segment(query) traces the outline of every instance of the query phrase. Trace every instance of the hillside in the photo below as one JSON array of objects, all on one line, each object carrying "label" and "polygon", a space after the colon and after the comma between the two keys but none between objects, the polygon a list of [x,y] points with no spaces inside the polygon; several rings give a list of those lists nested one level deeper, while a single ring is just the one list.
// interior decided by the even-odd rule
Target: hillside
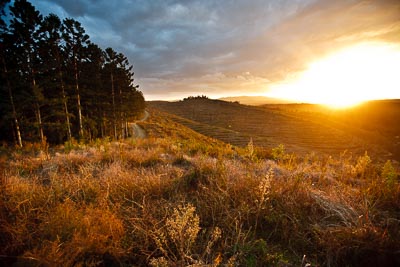
[{"label": "hillside", "polygon": [[235,147],[200,134],[176,122],[175,117],[156,110],[150,110],[150,118],[137,123],[147,132],[147,138],[115,141],[97,140],[90,144],[67,143],[62,146],[48,148],[35,143],[22,149],[0,147],[0,265],[5,266],[283,266],[399,266],[400,186],[398,180],[399,169],[389,161],[384,164],[375,164],[368,155],[353,157],[346,155],[339,158],[314,156],[306,158],[289,155],[280,149],[265,151],[250,144],[243,148]]},{"label": "hillside", "polygon": [[400,124],[398,123],[400,116],[400,100],[381,100],[377,101],[370,101],[351,108],[339,110],[333,110],[319,105],[301,104],[277,105],[264,105],[265,110],[271,110],[281,112],[284,114],[288,114],[296,118],[305,119],[318,122],[331,127],[339,129],[347,133],[361,138],[364,142],[369,143],[382,148],[390,153],[389,157],[400,160]]},{"label": "hillside", "polygon": [[[304,155],[312,152],[329,155],[337,156],[346,151],[355,155],[362,155],[366,152],[382,160],[390,158],[400,159],[398,151],[398,144],[390,141],[400,134],[395,123],[387,124],[383,122],[373,124],[372,120],[363,119],[364,125],[354,123],[358,117],[366,118],[368,113],[364,110],[359,112],[358,116],[350,117],[346,120],[345,114],[326,109],[316,105],[303,104],[267,105],[260,107],[247,106],[239,104],[217,100],[201,99],[192,99],[178,102],[148,102],[149,107],[156,108],[177,116],[173,119],[203,134],[237,146],[244,146],[248,144],[251,138],[256,146],[271,148],[283,144],[289,152],[293,152]],[[392,137],[381,134],[381,129],[385,129],[386,133],[392,131]],[[400,111],[400,105],[396,105],[396,112]],[[392,113],[388,113],[392,119],[396,118]],[[375,118],[375,122],[380,121]]]}]

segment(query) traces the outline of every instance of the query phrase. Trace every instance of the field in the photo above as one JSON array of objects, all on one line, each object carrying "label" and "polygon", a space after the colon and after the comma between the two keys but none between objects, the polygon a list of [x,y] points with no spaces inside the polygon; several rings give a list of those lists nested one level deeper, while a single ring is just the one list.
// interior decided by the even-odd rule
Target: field
[{"label": "field", "polygon": [[[285,150],[286,145],[269,148],[256,147],[257,140],[248,128],[246,133],[235,131],[246,123],[229,121],[231,127],[224,125],[220,117],[210,117],[216,127],[171,115],[150,107],[150,119],[137,123],[147,132],[147,138],[118,141],[97,140],[89,144],[67,143],[57,148],[31,144],[20,150],[2,145],[0,161],[0,265],[5,266],[286,266],[400,266],[400,200],[399,169],[393,161],[377,162],[366,154],[358,156],[343,153],[332,157],[311,153],[298,156]],[[237,141],[243,147],[236,147],[193,131],[181,124],[218,133],[226,137],[238,133]],[[260,118],[266,114],[264,109],[239,106],[240,112],[259,113]],[[277,110],[271,113],[271,121],[277,118],[291,118]],[[272,145],[284,140],[267,137],[266,141],[273,140]],[[306,140],[301,136],[291,135],[298,140]],[[221,116],[229,117],[228,108]]]},{"label": "field", "polygon": [[319,154],[338,156],[345,151],[357,156],[364,154],[365,152],[377,159],[383,161],[390,159],[400,160],[400,127],[398,121],[400,117],[400,101],[379,101],[368,103],[354,109],[339,111],[331,110],[318,105],[302,104],[289,104],[267,105],[257,107],[222,101],[199,98],[176,102],[150,102],[148,106],[156,108],[175,115],[173,119],[205,135],[216,138],[230,144],[245,147],[251,138],[256,146],[271,148],[283,143],[287,151],[302,155],[313,152]]}]

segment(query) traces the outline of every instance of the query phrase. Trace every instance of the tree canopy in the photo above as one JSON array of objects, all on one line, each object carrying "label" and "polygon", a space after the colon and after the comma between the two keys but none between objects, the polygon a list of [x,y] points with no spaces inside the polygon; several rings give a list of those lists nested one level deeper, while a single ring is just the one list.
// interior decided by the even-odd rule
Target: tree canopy
[{"label": "tree canopy", "polygon": [[141,114],[145,106],[144,96],[135,84],[133,68],[126,56],[109,48],[103,50],[91,41],[80,22],[70,18],[62,20],[54,14],[43,17],[33,5],[25,0],[16,0],[11,4],[3,0],[0,7],[0,62],[1,66],[0,87],[0,140],[9,142],[13,141],[20,147],[25,142],[48,141],[52,143],[60,143],[73,139],[85,140],[107,136],[117,139],[129,136],[128,123]]}]

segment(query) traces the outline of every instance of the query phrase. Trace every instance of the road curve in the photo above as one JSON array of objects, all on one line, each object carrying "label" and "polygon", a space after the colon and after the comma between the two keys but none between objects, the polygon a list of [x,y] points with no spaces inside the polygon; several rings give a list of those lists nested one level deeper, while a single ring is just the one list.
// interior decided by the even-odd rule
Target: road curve
[{"label": "road curve", "polygon": [[144,115],[142,119],[139,121],[146,121],[150,115],[148,111],[146,110],[145,109]]},{"label": "road curve", "polygon": [[[132,128],[133,133],[133,137],[136,138],[143,139],[147,137],[147,135],[143,128],[142,128],[136,123],[130,123],[130,125]],[[138,120],[141,122],[146,121],[150,115],[148,111],[146,109],[145,111],[142,119]]]}]

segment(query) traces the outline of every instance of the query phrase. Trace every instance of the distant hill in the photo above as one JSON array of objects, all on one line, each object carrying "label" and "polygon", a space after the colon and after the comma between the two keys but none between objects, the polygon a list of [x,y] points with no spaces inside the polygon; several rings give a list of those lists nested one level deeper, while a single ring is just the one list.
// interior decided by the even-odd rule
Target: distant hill
[{"label": "distant hill", "polygon": [[293,103],[293,102],[286,100],[261,96],[235,96],[233,97],[227,97],[219,98],[219,100],[221,100],[229,102],[239,102],[240,104],[257,106],[267,104],[284,104]]},{"label": "distant hill", "polygon": [[284,144],[288,151],[303,154],[313,152],[319,154],[338,155],[344,151],[356,155],[362,155],[368,150],[368,154],[383,160],[390,158],[400,160],[400,131],[397,120],[400,115],[400,101],[381,101],[371,102],[353,109],[344,111],[333,111],[319,105],[307,104],[272,104],[260,106],[243,105],[239,103],[208,99],[191,99],[177,102],[158,101],[154,102],[148,102],[148,106],[176,115],[173,120],[203,134],[237,146],[246,146],[251,138],[256,146],[271,148]]}]

